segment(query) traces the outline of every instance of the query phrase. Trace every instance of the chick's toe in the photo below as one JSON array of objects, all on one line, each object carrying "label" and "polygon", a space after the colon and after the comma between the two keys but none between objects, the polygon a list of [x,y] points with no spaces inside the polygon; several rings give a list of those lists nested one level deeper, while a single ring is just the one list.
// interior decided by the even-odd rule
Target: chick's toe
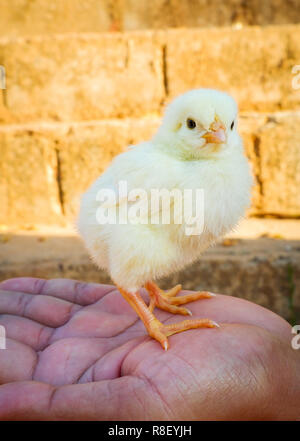
[{"label": "chick's toe", "polygon": [[149,282],[145,284],[145,287],[148,292],[150,297],[150,301],[149,308],[151,312],[157,307],[164,310],[174,314],[192,315],[190,310],[186,308],[178,306],[201,299],[207,299],[212,298],[214,294],[204,291],[192,293],[182,296],[175,297],[181,290],[181,285],[177,285],[173,288],[166,292],[161,289],[153,282]]}]

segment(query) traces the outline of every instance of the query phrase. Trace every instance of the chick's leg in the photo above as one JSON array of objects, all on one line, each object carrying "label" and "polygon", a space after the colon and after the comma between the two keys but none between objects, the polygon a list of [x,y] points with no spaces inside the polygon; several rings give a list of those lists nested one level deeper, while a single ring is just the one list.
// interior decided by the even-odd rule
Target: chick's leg
[{"label": "chick's leg", "polygon": [[181,285],[178,285],[166,292],[162,290],[153,282],[149,282],[144,285],[149,294],[150,300],[149,308],[152,312],[155,307],[162,309],[174,314],[192,315],[190,311],[186,308],[178,306],[197,300],[202,299],[207,299],[211,298],[215,295],[206,291],[191,293],[183,296],[175,297],[181,290]]},{"label": "chick's leg", "polygon": [[150,308],[148,308],[139,293],[130,293],[118,286],[119,291],[122,295],[129,303],[137,313],[143,322],[150,336],[159,342],[166,351],[169,347],[167,337],[172,335],[189,329],[206,327],[208,328],[219,327],[216,323],[208,319],[204,319],[186,320],[175,324],[165,325],[156,318]]}]

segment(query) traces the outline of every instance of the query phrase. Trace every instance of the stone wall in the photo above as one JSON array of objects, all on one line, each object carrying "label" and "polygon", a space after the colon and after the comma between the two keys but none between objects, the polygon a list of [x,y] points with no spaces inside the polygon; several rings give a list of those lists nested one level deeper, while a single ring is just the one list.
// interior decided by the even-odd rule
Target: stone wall
[{"label": "stone wall", "polygon": [[300,217],[300,91],[292,88],[292,67],[300,63],[300,25],[260,27],[178,30],[96,34],[66,34],[29,37],[12,37],[0,39],[0,64],[6,68],[6,88],[0,96],[0,224],[18,225],[31,224],[63,224],[73,220],[80,195],[97,175],[105,168],[112,158],[130,144],[147,139],[154,133],[165,104],[177,94],[194,87],[211,87],[223,89],[233,94],[240,105],[240,127],[256,180],[250,214],[262,216]]}]

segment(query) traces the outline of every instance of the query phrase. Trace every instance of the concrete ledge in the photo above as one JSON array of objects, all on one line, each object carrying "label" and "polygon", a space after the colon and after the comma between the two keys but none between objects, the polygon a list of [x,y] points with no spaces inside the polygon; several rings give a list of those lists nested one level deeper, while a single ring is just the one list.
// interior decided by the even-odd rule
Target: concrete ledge
[{"label": "concrete ledge", "polygon": [[[205,252],[200,261],[189,268],[161,282],[161,286],[166,288],[181,282],[186,289],[208,289],[212,291],[241,297],[257,303],[270,309],[288,319],[299,323],[300,317],[300,236],[299,221],[250,221],[243,222],[241,229],[221,243]],[[58,229],[43,229],[32,231],[5,231],[0,236],[0,280],[12,277],[27,276],[50,278],[62,277],[102,283],[110,283],[109,277],[103,272],[98,270],[91,262],[80,239],[75,236],[70,230]],[[281,239],[274,239],[270,237],[282,237]],[[269,230],[274,231],[270,236]],[[246,239],[247,235],[253,239]]]},{"label": "concrete ledge", "polygon": [[192,88],[201,87],[211,87],[226,90],[236,97],[242,111],[260,110],[265,112],[290,109],[300,109],[300,91],[292,88],[292,67],[300,62],[300,25],[249,27],[238,30],[230,28],[132,32],[108,34],[72,34],[25,38],[1,38],[0,43],[0,60],[6,71],[7,76],[5,92],[0,109],[0,123],[18,123],[40,121],[76,121],[109,118],[138,117],[161,111],[163,104],[175,95]]}]

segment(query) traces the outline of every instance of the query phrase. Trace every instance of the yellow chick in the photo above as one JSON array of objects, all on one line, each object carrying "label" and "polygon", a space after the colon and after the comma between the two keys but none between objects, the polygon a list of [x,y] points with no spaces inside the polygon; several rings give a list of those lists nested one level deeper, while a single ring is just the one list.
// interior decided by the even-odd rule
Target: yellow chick
[{"label": "yellow chick", "polygon": [[[199,299],[212,297],[210,292],[201,292],[175,297],[181,290],[180,284],[166,293],[155,284],[155,279],[168,275],[183,268],[198,259],[205,249],[235,226],[249,204],[252,179],[248,162],[244,154],[242,140],[237,131],[237,105],[233,98],[225,93],[210,89],[199,89],[190,91],[176,98],[167,108],[161,125],[151,141],[141,143],[114,158],[110,166],[91,186],[82,197],[78,221],[78,229],[94,262],[101,268],[106,269],[122,294],[142,320],[150,336],[159,341],[164,349],[168,349],[168,336],[191,328],[216,327],[216,323],[208,319],[192,319],[169,325],[162,324],[153,313],[155,307],[177,314],[191,315],[190,311],[180,305]],[[148,307],[139,293],[140,287],[145,287],[151,297]],[[169,194],[169,203],[157,202],[157,194],[161,191]],[[192,195],[196,193],[197,197],[190,203]],[[193,213],[198,206],[198,211],[193,218]]]}]

